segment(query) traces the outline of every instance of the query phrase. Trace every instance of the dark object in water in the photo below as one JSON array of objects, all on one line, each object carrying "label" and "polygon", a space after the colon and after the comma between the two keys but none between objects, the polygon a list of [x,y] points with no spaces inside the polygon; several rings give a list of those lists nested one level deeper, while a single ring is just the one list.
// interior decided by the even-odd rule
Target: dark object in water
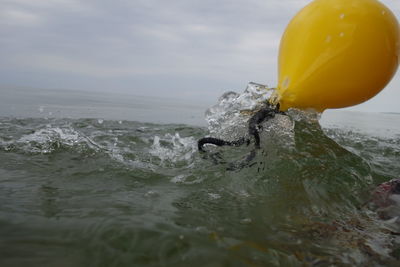
[{"label": "dark object in water", "polygon": [[212,144],[218,146],[239,146],[245,144],[246,142],[248,146],[250,144],[250,140],[243,137],[235,141],[226,141],[221,139],[211,137],[207,137],[200,139],[198,142],[198,149],[203,152],[205,151],[202,147],[206,144]]},{"label": "dark object in water", "polygon": [[[259,110],[249,119],[248,126],[248,130],[249,136],[254,138],[255,142],[255,149],[260,149],[260,138],[259,133],[260,125],[263,121],[271,119],[275,117],[275,114],[284,114],[286,113],[279,111],[280,105],[273,106],[268,103],[265,107]],[[239,146],[245,144],[249,145],[251,141],[243,137],[237,140],[233,141],[226,141],[221,139],[210,137],[204,137],[198,141],[198,148],[200,152],[205,152],[204,145],[208,144],[212,144],[218,146]]]}]

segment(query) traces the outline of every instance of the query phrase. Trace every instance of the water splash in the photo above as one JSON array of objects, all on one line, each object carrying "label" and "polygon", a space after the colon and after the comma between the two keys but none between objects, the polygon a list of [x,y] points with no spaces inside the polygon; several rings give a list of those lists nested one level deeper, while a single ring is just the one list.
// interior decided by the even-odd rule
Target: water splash
[{"label": "water splash", "polygon": [[41,153],[46,154],[51,153],[62,147],[72,147],[80,143],[87,143],[87,139],[81,135],[71,127],[53,127],[50,125],[45,126],[47,127],[34,131],[33,133],[25,135],[20,138],[12,143],[28,153]]},{"label": "water splash", "polygon": [[211,135],[229,140],[234,140],[247,134],[247,121],[250,117],[252,111],[262,107],[263,103],[271,97],[275,90],[264,85],[250,82],[244,92],[240,94],[231,91],[223,94],[219,99],[217,104],[207,110],[205,114],[208,125],[208,129]]},{"label": "water splash", "polygon": [[[1,212],[6,223],[1,234],[7,245],[2,249],[19,251],[22,242],[13,233],[20,233],[28,252],[35,253],[39,247],[51,252],[57,239],[71,238],[70,246],[59,244],[61,251],[50,255],[57,259],[62,258],[66,249],[81,254],[85,261],[109,265],[187,265],[200,266],[224,263],[230,265],[251,263],[262,266],[337,265],[389,264],[396,259],[387,255],[400,246],[391,244],[393,237],[390,233],[398,222],[398,218],[382,221],[374,210],[361,206],[375,185],[398,175],[399,138],[380,139],[336,129],[323,132],[318,123],[318,114],[289,110],[289,116],[280,115],[262,125],[262,150],[267,151],[254,159],[255,165],[236,171],[226,171],[226,164],[203,159],[196,147],[196,139],[208,134],[204,128],[179,125],[157,125],[123,121],[105,121],[100,125],[97,120],[0,120],[0,170]],[[252,147],[217,149],[227,163],[232,162],[231,158],[242,158]],[[291,134],[292,150],[284,149],[283,133]],[[9,152],[2,148],[12,144],[15,148]],[[47,236],[50,242],[42,243],[41,236]],[[201,261],[205,252],[208,256],[206,261]],[[367,164],[376,165],[373,172]],[[80,152],[92,148],[89,154]],[[398,199],[393,197],[392,201],[398,205]],[[163,247],[164,254],[160,253],[159,247]],[[248,125],[246,118],[241,125]],[[59,141],[60,147],[52,145]],[[31,155],[34,147],[37,154]]]},{"label": "water splash", "polygon": [[161,162],[169,162],[176,163],[182,161],[189,163],[197,151],[197,144],[196,140],[192,137],[181,137],[179,133],[175,133],[175,136],[168,133],[163,136],[164,137],[155,136],[153,143],[149,151],[151,155],[155,156],[161,160]]},{"label": "water splash", "polygon": [[[217,104],[207,110],[205,114],[209,132],[211,136],[231,141],[244,137],[248,138],[248,121],[254,113],[256,111],[264,106],[266,101],[270,99],[275,94],[275,89],[259,84],[250,82],[244,92],[240,94],[231,91],[223,94],[219,99]],[[303,119],[307,117],[312,118],[316,116],[311,112],[304,112],[297,110],[291,110],[288,116],[277,114],[274,118],[264,122],[261,125],[261,138],[265,140],[271,137],[277,137],[272,138],[273,142],[277,142],[281,145],[290,146],[294,144],[294,121]],[[293,115],[294,119],[291,118]]]}]

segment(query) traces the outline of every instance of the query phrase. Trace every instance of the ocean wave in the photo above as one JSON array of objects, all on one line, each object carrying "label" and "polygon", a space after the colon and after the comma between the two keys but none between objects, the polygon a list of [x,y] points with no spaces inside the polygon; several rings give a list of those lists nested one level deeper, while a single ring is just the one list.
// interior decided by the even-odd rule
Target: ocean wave
[{"label": "ocean wave", "polygon": [[[398,221],[383,222],[374,209],[367,205],[376,184],[397,177],[400,141],[394,137],[386,138],[360,134],[339,128],[322,128],[318,122],[318,114],[290,111],[289,116],[279,115],[262,126],[261,147],[250,161],[243,161],[254,149],[253,144],[236,147],[207,147],[207,153],[197,152],[197,140],[211,132],[204,128],[181,125],[165,125],[134,122],[84,119],[71,120],[67,119],[0,119],[0,148],[2,184],[0,201],[5,204],[0,209],[0,216],[14,218],[11,214],[16,213],[45,221],[44,225],[56,227],[49,219],[56,219],[68,229],[70,221],[92,231],[90,235],[80,230],[71,230],[72,239],[90,244],[88,249],[100,249],[105,253],[96,255],[96,259],[111,264],[110,251],[124,263],[122,255],[133,253],[135,263],[146,265],[146,259],[138,256],[131,247],[147,240],[149,248],[162,241],[165,251],[159,255],[153,250],[153,262],[172,263],[179,255],[194,263],[199,246],[208,256],[217,250],[214,260],[221,262],[250,262],[262,265],[291,263],[362,265],[372,261],[378,263],[393,260],[392,253],[396,248],[392,234]],[[170,243],[181,242],[185,247],[180,250]],[[177,248],[177,254],[167,254],[168,248]],[[92,228],[99,220],[103,220],[104,226]],[[126,240],[121,234],[133,236],[136,240]],[[226,133],[220,132],[218,136],[227,137]],[[229,260],[235,254],[235,261]]]}]

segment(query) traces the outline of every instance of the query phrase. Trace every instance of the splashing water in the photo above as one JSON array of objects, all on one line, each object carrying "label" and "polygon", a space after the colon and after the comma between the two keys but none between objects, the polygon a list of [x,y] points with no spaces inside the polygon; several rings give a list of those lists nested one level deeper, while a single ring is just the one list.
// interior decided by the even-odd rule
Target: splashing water
[{"label": "splashing water", "polygon": [[[192,137],[182,138],[180,137],[179,133],[175,133],[175,135],[168,134],[161,138],[155,135],[153,143],[150,150],[150,154],[159,158],[162,162],[169,161],[174,162],[182,161],[189,162],[192,157],[197,150],[196,140]],[[160,143],[164,143],[163,145]]]},{"label": "splashing water", "polygon": [[[393,196],[388,220],[380,218],[379,213],[368,204],[376,185],[394,178],[400,173],[400,136],[379,137],[339,127],[321,127],[318,121],[320,114],[290,110],[288,116],[280,115],[262,125],[261,148],[250,164],[232,171],[227,171],[231,163],[243,158],[252,148],[248,146],[215,148],[217,163],[206,153],[197,153],[196,140],[208,134],[221,138],[234,140],[247,134],[247,123],[252,111],[260,108],[260,104],[271,96],[273,90],[251,83],[243,94],[227,93],[205,114],[210,129],[176,124],[164,125],[134,122],[91,119],[24,119],[0,118],[0,266],[149,266],[211,266],[216,265],[239,266],[299,266],[306,265],[361,266],[370,265],[395,266],[399,259],[400,241],[391,233],[398,230],[398,196]],[[400,124],[400,116],[380,115],[392,124]],[[385,121],[374,119],[373,124]]]},{"label": "splashing water", "polygon": [[251,116],[251,112],[262,107],[263,103],[271,97],[274,91],[275,90],[263,85],[250,82],[244,92],[240,94],[233,92],[226,92],[220,97],[216,105],[208,109],[205,114],[210,134],[220,138],[229,138],[229,140],[234,140],[247,134],[247,121]]},{"label": "splashing water", "polygon": [[[230,141],[237,140],[242,137],[249,138],[248,129],[248,121],[255,112],[263,107],[268,100],[274,95],[275,89],[256,83],[249,83],[244,92],[240,94],[233,92],[226,92],[220,97],[217,104],[207,110],[205,114],[209,132],[211,136]],[[261,137],[264,142],[264,146],[271,142],[278,142],[280,145],[288,147],[293,146],[294,142],[294,121],[299,121],[304,120],[317,122],[319,117],[318,113],[312,112],[305,112],[293,109],[288,112],[288,116],[276,114],[274,118],[264,121],[261,125]]]}]

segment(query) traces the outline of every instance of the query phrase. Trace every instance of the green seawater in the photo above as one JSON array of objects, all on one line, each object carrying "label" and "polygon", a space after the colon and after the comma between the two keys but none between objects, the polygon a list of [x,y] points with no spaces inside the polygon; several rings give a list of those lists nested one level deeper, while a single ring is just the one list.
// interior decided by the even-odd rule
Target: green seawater
[{"label": "green seawater", "polygon": [[197,139],[209,134],[205,127],[185,124],[162,124],[113,119],[52,118],[42,114],[42,107],[36,116],[5,116],[0,119],[0,266],[329,266],[395,266],[399,263],[400,245],[392,230],[368,204],[373,189],[380,183],[399,177],[400,169],[400,116],[395,114],[374,114],[347,112],[327,114],[320,123],[294,119],[294,134],[290,145],[281,144],[279,135],[271,135],[261,141],[264,145],[250,164],[230,171],[232,164],[239,161],[251,151],[252,147],[228,148],[211,148],[209,153],[202,154],[197,151]]}]

